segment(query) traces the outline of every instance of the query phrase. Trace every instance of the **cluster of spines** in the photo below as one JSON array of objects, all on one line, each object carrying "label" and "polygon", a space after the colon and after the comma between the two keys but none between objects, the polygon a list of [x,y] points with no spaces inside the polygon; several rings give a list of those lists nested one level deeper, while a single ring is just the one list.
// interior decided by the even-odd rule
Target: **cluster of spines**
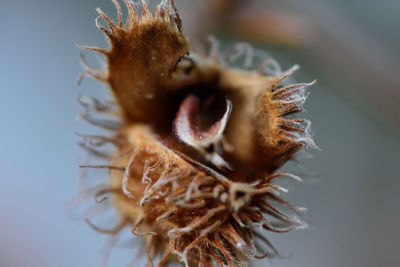
[{"label": "cluster of spines", "polygon": [[[276,232],[286,232],[305,227],[296,216],[291,217],[283,213],[264,199],[267,198],[291,209],[297,213],[298,209],[279,197],[278,191],[286,192],[285,189],[271,183],[272,180],[282,176],[288,176],[300,181],[297,176],[286,173],[278,173],[257,181],[251,184],[235,183],[218,173],[200,163],[191,161],[176,154],[155,140],[143,140],[148,146],[138,143],[136,148],[129,149],[130,155],[125,152],[123,156],[130,158],[128,166],[124,167],[111,165],[82,166],[93,168],[104,168],[124,172],[124,180],[130,177],[129,169],[133,167],[135,160],[141,156],[141,150],[155,152],[152,160],[148,159],[141,179],[147,187],[139,204],[145,208],[152,205],[152,201],[164,200],[167,204],[187,210],[207,208],[199,218],[183,227],[172,229],[168,232],[169,242],[169,253],[175,254],[188,266],[190,261],[197,261],[205,266],[213,260],[222,266],[229,262],[239,264],[244,258],[260,258],[255,254],[259,250],[253,240],[258,240],[264,243],[276,254],[277,252],[265,238],[253,227],[258,225],[262,228]],[[127,225],[132,224],[132,233],[140,236],[150,234],[152,239],[156,237],[156,232],[141,233],[138,229],[142,224],[148,222],[144,212],[135,222],[128,217],[124,218],[115,228],[103,230],[88,222],[97,231],[107,234],[116,234]],[[128,189],[123,186],[120,188],[103,188],[95,194],[96,200],[108,193],[116,194],[127,199],[135,197]],[[176,220],[176,214],[170,210],[166,210],[157,216],[156,222],[160,223],[166,220]],[[105,144],[98,139],[115,143],[117,139],[95,136],[84,136],[95,141],[91,144],[96,146]],[[162,160],[162,153],[168,153],[170,158],[174,156],[179,165],[172,166]],[[266,214],[280,221],[285,227],[273,225],[265,215]],[[160,176],[154,181],[149,178],[150,172],[156,172]],[[229,216],[222,219],[225,212],[229,211]],[[199,258],[194,256],[197,249]],[[270,254],[265,250],[265,256]]]},{"label": "cluster of spines", "polygon": [[[303,105],[307,98],[309,93],[305,93],[307,88],[315,84],[315,80],[309,83],[299,83],[280,86],[280,83],[293,74],[299,67],[297,64],[290,69],[277,77],[272,86],[272,90],[266,98],[270,99],[270,101],[265,101],[265,105],[271,105],[276,107],[279,117],[278,124],[282,134],[282,136],[289,138],[288,141],[297,143],[307,147],[318,149],[313,140],[310,130],[311,122],[305,119],[290,119],[286,116],[303,111]],[[264,109],[270,108],[268,106]]]},{"label": "cluster of spines", "polygon": [[[214,261],[219,264],[234,263],[240,264],[240,259],[250,259],[256,257],[256,249],[253,239],[259,239],[259,235],[254,233],[253,225],[258,225],[267,230],[280,233],[295,230],[306,226],[295,216],[286,215],[263,199],[269,198],[276,202],[287,206],[297,212],[296,208],[279,197],[277,191],[286,191],[285,189],[271,183],[273,179],[283,176],[287,176],[300,180],[296,176],[286,173],[278,173],[257,181],[251,184],[235,183],[204,165],[174,153],[155,140],[149,135],[149,140],[142,140],[148,146],[138,146],[131,158],[130,162],[134,164],[142,156],[145,151],[152,151],[154,159],[147,159],[141,180],[148,185],[139,204],[145,209],[149,208],[154,216],[154,207],[160,200],[169,205],[181,209],[180,213],[171,212],[171,207],[157,214],[156,223],[167,221],[174,222],[178,220],[184,221],[185,212],[197,215],[196,219],[180,227],[173,228],[168,231],[169,247],[171,253],[177,256],[187,267],[192,260],[202,263]],[[153,224],[146,217],[146,212],[134,225],[133,233],[138,234],[137,229],[143,223]],[[281,223],[275,225],[263,213],[267,214]],[[162,155],[168,153],[168,158],[175,164],[171,164],[163,160]],[[134,197],[130,190],[125,187],[126,197]],[[140,180],[139,177],[131,177],[129,171],[123,176],[132,179]],[[196,258],[194,251],[198,251],[200,255],[209,255],[202,258]],[[147,234],[156,235],[156,226],[155,231]],[[128,165],[127,170],[131,169],[133,165]],[[150,177],[158,177],[153,181]],[[219,248],[217,244],[225,244]]]},{"label": "cluster of spines", "polygon": [[[200,266],[207,266],[212,259],[221,266],[233,262],[239,265],[243,259],[240,254],[248,258],[259,258],[256,254],[257,247],[253,239],[258,237],[277,254],[275,250],[266,239],[251,227],[258,224],[262,228],[276,232],[286,232],[306,226],[295,217],[288,217],[262,198],[267,198],[286,206],[297,212],[297,208],[282,199],[276,194],[276,190],[285,190],[278,186],[271,184],[271,180],[280,176],[298,177],[285,173],[274,174],[249,186],[244,184],[233,183],[200,163],[187,162],[204,172],[202,179],[193,179],[190,183],[184,178],[191,177],[186,173],[168,177],[161,176],[154,182],[148,179],[148,172],[154,170],[159,162],[146,167],[141,180],[148,185],[140,204],[144,206],[153,200],[162,198],[170,204],[185,208],[201,208],[198,204],[194,206],[187,201],[193,201],[192,197],[217,200],[224,205],[208,210],[194,225],[190,224],[183,229],[175,229],[168,232],[170,238],[170,250],[166,251],[159,265],[165,264],[166,260],[171,252],[178,256],[187,266],[192,259],[198,261]],[[279,83],[293,73],[297,67],[295,67],[278,77],[272,91],[272,100],[279,104],[281,118],[279,123],[283,134],[292,140],[305,145],[315,146],[309,134],[309,122],[305,120],[283,118],[288,114],[299,111],[306,97],[303,90],[314,83],[289,85],[279,88]],[[120,7],[118,2],[114,0],[118,13],[118,27],[98,8],[99,14],[108,22],[111,32],[96,21],[97,27],[104,32],[112,43],[117,31],[123,29]],[[138,228],[147,221],[145,217],[140,217],[137,221],[133,222],[126,217],[116,228],[109,230],[103,230],[92,225],[95,229],[104,233],[115,234],[127,225],[133,224],[132,232],[137,235],[150,234],[155,234],[154,232],[146,233],[139,233]],[[118,130],[120,126],[116,124],[111,125],[105,121],[97,121],[90,117],[89,112],[84,114],[83,118],[94,125],[113,130]],[[107,142],[116,144],[120,139],[95,136],[84,136],[85,139],[98,140],[89,144],[93,146],[100,146]],[[181,194],[173,197],[165,198],[168,187],[179,181],[184,181],[179,185],[186,188]],[[105,188],[96,193],[97,197],[107,193],[114,193],[123,194],[128,198],[132,196],[125,186],[121,188]],[[226,210],[235,210],[225,222],[216,220],[201,229],[201,224],[207,222]],[[85,167],[104,168],[125,172],[124,178],[125,182],[129,177],[129,163],[127,167],[109,165],[89,166]],[[135,9],[133,1],[124,1],[128,8],[129,16],[126,28],[139,18],[135,14]],[[100,70],[90,68],[85,63],[86,74],[102,81],[106,81],[106,75]],[[232,203],[236,203],[235,192],[232,188],[243,189],[246,200],[238,207],[232,206]],[[158,7],[156,15],[169,19],[168,11],[165,13],[159,10],[168,10],[167,1],[162,1]],[[201,183],[209,181],[211,187],[219,188],[222,192],[201,192]],[[196,229],[198,233],[197,237],[188,244],[179,238]],[[288,227],[276,227],[267,220],[264,214],[268,214],[284,224],[288,224]],[[156,218],[158,222],[172,218],[173,214],[167,211]],[[108,50],[92,47],[81,47],[107,55]],[[151,15],[146,3],[142,0],[143,16]],[[94,102],[93,111],[104,112],[99,102]],[[245,45],[241,44],[239,50],[251,53],[250,49]],[[194,259],[189,252],[198,249],[199,257]],[[85,142],[85,148],[96,156],[107,154],[94,153]],[[246,67],[251,65],[251,56],[247,56],[245,62]],[[239,56],[231,55],[226,62],[232,62]],[[270,64],[274,66],[273,62],[265,61],[265,65]],[[130,162],[133,164],[135,156],[133,155]]]}]

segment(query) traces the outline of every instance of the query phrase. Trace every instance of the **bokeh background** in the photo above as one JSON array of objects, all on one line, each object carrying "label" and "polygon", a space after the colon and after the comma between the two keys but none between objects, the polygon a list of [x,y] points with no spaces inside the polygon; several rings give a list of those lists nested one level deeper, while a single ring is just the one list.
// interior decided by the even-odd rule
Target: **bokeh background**
[{"label": "bokeh background", "polygon": [[[289,185],[292,190],[287,197],[295,203],[308,208],[305,217],[310,224],[309,229],[283,235],[268,236],[286,258],[260,261],[255,266],[336,267],[380,266],[385,267],[400,266],[399,244],[400,238],[400,178],[399,174],[400,128],[400,0],[337,0],[191,1],[177,0],[187,33],[193,42],[205,34],[213,33],[227,45],[236,41],[249,41],[258,48],[265,50],[281,63],[283,70],[298,62],[303,67],[296,75],[296,80],[307,81],[317,78],[319,83],[313,87],[306,105],[307,113],[303,115],[312,120],[315,139],[322,151],[309,151],[314,157],[292,162],[282,168],[304,176],[305,183]],[[72,0],[66,1],[44,0],[0,1],[0,123],[0,180],[0,267],[34,266],[51,267],[74,266],[78,267],[101,266],[105,237],[93,231],[84,221],[84,217],[68,211],[68,204],[77,194],[78,165],[84,160],[84,152],[78,148],[75,132],[96,133],[97,130],[76,119],[81,110],[76,101],[78,94],[102,96],[106,94],[103,85],[87,78],[79,88],[75,82],[80,71],[78,44],[105,46],[104,37],[94,26],[95,7],[101,7],[115,19],[115,12],[110,0]],[[143,262],[134,257],[143,254],[142,243],[132,248],[125,242],[113,250],[108,266],[143,266]],[[86,53],[89,62],[97,63],[96,56]],[[128,231],[122,239],[129,240]],[[96,175],[107,176],[99,171]]]}]

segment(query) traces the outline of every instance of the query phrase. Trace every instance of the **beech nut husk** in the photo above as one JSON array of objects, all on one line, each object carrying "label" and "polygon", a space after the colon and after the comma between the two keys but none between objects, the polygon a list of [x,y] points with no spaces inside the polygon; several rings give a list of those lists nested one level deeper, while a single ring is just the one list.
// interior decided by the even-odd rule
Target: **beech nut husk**
[{"label": "beech nut husk", "polygon": [[[96,196],[111,194],[113,205],[120,215],[121,224],[105,233],[115,234],[125,227],[131,227],[132,234],[144,237],[147,243],[148,262],[152,265],[155,254],[163,254],[157,266],[164,266],[171,261],[178,261],[188,266],[241,266],[256,258],[279,255],[266,237],[268,231],[283,233],[307,227],[301,219],[300,209],[283,199],[280,194],[288,190],[273,183],[277,178],[286,177],[301,181],[296,175],[275,171],[293,157],[296,152],[305,147],[315,147],[310,131],[310,122],[291,115],[301,111],[307,96],[306,89],[314,83],[290,83],[289,78],[298,67],[297,65],[283,72],[271,58],[262,58],[247,44],[239,43],[227,52],[220,52],[216,39],[210,36],[207,48],[195,51],[191,50],[183,32],[181,19],[174,3],[163,0],[152,13],[144,0],[139,3],[124,1],[128,14],[125,24],[122,18],[120,4],[114,0],[119,21],[114,22],[99,9],[96,25],[106,35],[110,45],[108,49],[85,46],[80,47],[102,54],[106,61],[106,70],[93,68],[83,62],[86,69],[83,75],[93,77],[107,84],[114,100],[104,102],[87,97],[80,100],[85,109],[82,119],[111,132],[110,136],[83,136],[82,146],[95,156],[105,159],[108,164],[88,167],[110,169],[109,186],[97,192]],[[100,149],[111,143],[114,149]],[[106,22],[107,27],[101,25],[100,21]]]}]

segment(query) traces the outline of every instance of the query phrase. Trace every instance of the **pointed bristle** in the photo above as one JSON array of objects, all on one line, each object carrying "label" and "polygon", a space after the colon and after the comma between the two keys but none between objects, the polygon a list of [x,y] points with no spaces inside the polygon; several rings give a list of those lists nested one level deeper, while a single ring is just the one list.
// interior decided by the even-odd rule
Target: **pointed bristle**
[{"label": "pointed bristle", "polygon": [[108,54],[108,51],[106,49],[92,46],[81,45],[77,45],[79,48],[91,51],[97,52],[101,54],[106,55]]}]

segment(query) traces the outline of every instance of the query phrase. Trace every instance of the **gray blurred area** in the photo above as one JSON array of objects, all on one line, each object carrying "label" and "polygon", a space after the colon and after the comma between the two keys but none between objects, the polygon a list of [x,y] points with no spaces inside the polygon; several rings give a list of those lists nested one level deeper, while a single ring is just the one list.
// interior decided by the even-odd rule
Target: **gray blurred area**
[{"label": "gray blurred area", "polygon": [[[312,89],[306,105],[308,112],[302,115],[312,120],[315,140],[322,151],[309,151],[314,157],[289,163],[281,170],[290,170],[304,177],[304,183],[288,183],[291,192],[286,196],[292,202],[308,208],[305,218],[311,224],[308,229],[283,235],[267,234],[284,258],[259,261],[255,266],[294,267],[389,267],[400,266],[399,244],[400,240],[400,177],[398,171],[400,144],[399,124],[400,118],[400,90],[398,77],[400,69],[400,2],[395,0],[371,1],[286,0],[282,1],[272,0],[252,3],[266,9],[271,8],[303,17],[312,28],[310,38],[296,46],[282,46],[258,42],[254,44],[273,55],[285,69],[298,62],[303,68],[295,75],[298,81],[310,81],[317,77],[318,83]],[[101,266],[105,237],[93,231],[83,221],[71,218],[65,206],[77,193],[78,166],[83,160],[84,154],[78,147],[75,132],[96,133],[96,130],[75,119],[81,110],[76,101],[78,94],[105,96],[104,86],[94,80],[85,80],[80,88],[74,84],[80,71],[78,44],[105,46],[106,42],[93,23],[97,15],[94,8],[101,7],[115,18],[115,11],[109,0],[64,1],[36,0],[2,1],[0,7],[0,120],[1,124],[0,139],[1,184],[0,191],[0,267],[34,266],[40,267]],[[140,244],[131,249],[125,244],[113,249],[109,266],[143,266],[143,262],[134,259],[136,253],[143,253]],[[196,11],[205,9],[190,8],[200,3],[182,0],[177,2],[189,35],[195,24]],[[217,37],[227,42],[235,41],[232,35],[227,37],[216,30]],[[97,64],[96,56],[85,53],[91,63]],[[130,236],[127,231],[122,239],[129,240]],[[243,41],[239,35],[236,41]]]}]

